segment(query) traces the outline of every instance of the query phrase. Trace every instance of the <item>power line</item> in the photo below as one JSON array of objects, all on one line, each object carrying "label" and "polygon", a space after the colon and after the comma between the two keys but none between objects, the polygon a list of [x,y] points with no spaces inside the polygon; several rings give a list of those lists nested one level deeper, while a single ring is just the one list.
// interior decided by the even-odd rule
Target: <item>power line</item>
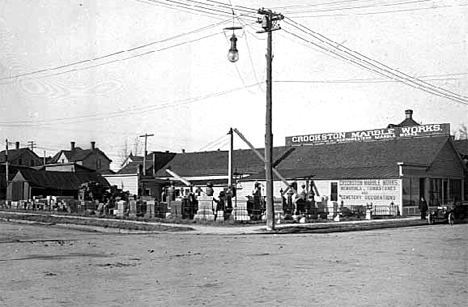
[{"label": "power line", "polygon": [[248,88],[258,86],[258,83],[254,83],[246,86],[221,91],[214,93],[170,102],[162,105],[154,105],[132,109],[126,112],[119,111],[83,116],[64,118],[60,118],[38,121],[24,121],[4,122],[0,122],[0,126],[13,127],[24,127],[28,125],[36,127],[39,126],[51,126],[59,124],[72,124],[76,123],[100,120],[105,120],[124,116],[128,117],[130,112],[132,114],[137,114],[152,111],[168,108],[172,108],[187,104],[193,103],[198,101],[205,100],[210,98],[222,96]]},{"label": "power line", "polygon": [[[392,10],[376,11],[372,12],[354,13],[352,14],[355,16],[378,15],[381,14],[402,13],[419,11],[426,10],[431,10],[449,8],[453,8],[453,5],[436,5],[438,6],[433,6],[413,8],[402,9]],[[302,18],[307,18],[312,17],[316,18],[329,17],[348,17],[351,13],[346,14],[340,13],[334,14],[323,14],[315,15],[317,14],[303,15],[298,15],[291,17],[295,19]],[[468,4],[460,4],[456,7],[467,7]],[[341,10],[336,10],[339,11]]]},{"label": "power line", "polygon": [[[401,82],[394,80],[387,79],[369,78],[358,78],[354,79],[343,79],[321,80],[280,80],[272,81],[278,83],[318,83],[318,84],[322,83],[345,84],[363,84],[370,83],[368,84],[384,83]],[[451,74],[442,74],[421,76],[418,77],[434,81],[458,80],[459,78],[452,77],[455,76],[467,75],[468,73],[455,73]],[[445,77],[446,78],[440,78]]]},{"label": "power line", "polygon": [[[231,15],[231,8],[226,4],[223,6],[214,6],[214,5],[198,1],[190,0],[181,1],[169,0],[145,0],[144,3],[152,3],[156,5],[178,10],[181,9],[185,11],[189,11],[201,13],[206,14],[210,16],[222,17],[226,17]],[[242,15],[249,18],[257,18],[251,15],[256,11],[253,9],[246,10],[246,9],[240,7],[236,10],[243,11]]]},{"label": "power line", "polygon": [[308,28],[293,21],[292,22],[302,27],[307,30],[309,35],[327,44],[332,47],[336,50],[342,51],[346,54],[359,59],[376,67],[382,70],[382,68],[375,65],[381,65],[386,72],[397,73],[408,79],[412,81],[417,81],[422,83],[427,86],[432,87],[445,92],[458,98],[462,97],[465,102],[468,97],[452,92],[448,90],[431,84],[417,78],[404,73],[396,69],[390,67],[379,61],[370,58],[358,52],[347,47],[332,40],[327,37]]},{"label": "power line", "polygon": [[[222,20],[223,21],[205,26],[201,28],[156,41],[134,47],[128,49],[110,53],[108,54],[90,59],[82,60],[58,66],[50,68],[43,69],[2,78],[0,78],[0,81],[15,79],[21,77],[29,76],[39,74],[50,71],[60,70],[69,67],[97,61],[114,56],[132,52],[141,49],[149,47],[154,45],[164,43],[176,39],[211,29],[219,26],[231,20],[229,19]],[[75,69],[69,70],[59,73],[60,74],[87,69],[94,68],[105,65],[147,55],[159,51],[161,51],[188,43],[190,43],[209,37],[208,36],[185,42],[168,47],[150,51],[130,56],[125,58],[114,60],[91,66],[79,69]],[[56,75],[58,74],[50,74],[45,76],[47,77]],[[6,83],[0,83],[1,85]]]},{"label": "power line", "polygon": [[396,69],[394,69],[378,61],[371,59],[332,40],[288,18],[287,19],[286,23],[303,32],[312,37],[315,41],[311,41],[291,32],[285,31],[285,32],[295,36],[329,53],[331,53],[347,61],[349,61],[365,69],[386,77],[390,78],[441,97],[447,98],[460,103],[467,104],[468,100],[466,96],[460,95],[447,90],[406,74]]},{"label": "power line", "polygon": [[391,79],[401,83],[405,83],[408,85],[413,87],[444,98],[450,99],[463,104],[467,104],[464,99],[458,99],[436,92],[433,90],[424,88],[421,86],[416,85],[412,83],[406,83],[406,80],[399,77],[391,73],[386,73],[382,71],[377,68],[373,68],[368,65],[342,55],[337,52],[333,50],[330,50],[325,47],[321,45],[308,40],[296,34],[283,29],[287,33],[305,41],[323,50],[324,51],[330,53],[327,55],[335,56],[340,59],[364,69],[368,70],[372,72]]},{"label": "power line", "polygon": [[206,149],[211,147],[214,144],[221,142],[222,140],[226,138],[226,134],[223,134],[223,135],[212,141],[201,147],[198,151],[199,152],[203,151],[207,151]]},{"label": "power line", "polygon": [[[363,9],[380,7],[384,7],[399,6],[404,5],[415,4],[427,2],[434,2],[431,0],[413,0],[409,1],[397,2],[381,4],[379,3],[368,5],[351,6],[339,7],[324,9],[311,10],[289,11],[285,11],[285,15],[286,13],[289,16],[296,14],[316,13],[327,12],[339,11],[350,10]],[[318,6],[318,4],[314,5],[310,5],[313,6]]]}]

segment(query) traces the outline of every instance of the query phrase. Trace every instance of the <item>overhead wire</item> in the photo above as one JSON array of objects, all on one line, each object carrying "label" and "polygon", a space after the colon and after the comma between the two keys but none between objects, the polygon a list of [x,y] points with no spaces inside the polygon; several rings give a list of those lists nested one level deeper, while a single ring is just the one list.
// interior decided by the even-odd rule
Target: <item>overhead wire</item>
[{"label": "overhead wire", "polygon": [[286,32],[310,43],[329,53],[331,53],[341,58],[354,63],[368,70],[383,76],[394,79],[411,86],[442,97],[447,98],[460,103],[467,104],[468,102],[468,97],[455,93],[411,76],[389,66],[365,56],[358,52],[344,46],[294,21],[288,18],[284,21],[288,24],[313,38],[316,41],[311,41],[291,32],[287,31]]},{"label": "overhead wire", "polygon": [[[331,56],[345,61],[351,64],[372,72],[382,76],[393,80],[398,82],[405,83],[404,80],[400,79],[395,76],[390,75],[383,72],[375,68],[370,67],[360,62],[344,56],[333,50],[330,50],[325,47],[321,45],[306,39],[296,34],[283,29],[287,33],[298,38],[303,40],[321,49],[324,53],[328,52]],[[415,85],[409,82],[408,85],[413,87],[419,89],[441,97],[450,99],[463,104],[467,104],[465,100],[459,100],[433,91],[429,89],[422,88],[421,86]]]},{"label": "overhead wire", "polygon": [[334,41],[323,35],[293,21],[291,22],[301,26],[308,31],[310,36],[317,38],[321,41],[326,43],[333,48],[342,51],[343,48],[346,54],[354,57],[358,57],[362,59],[367,63],[371,63],[373,65],[379,65],[378,68],[381,69],[379,66],[382,66],[386,71],[390,71],[393,73],[397,73],[411,80],[419,81],[423,83],[427,86],[434,87],[449,94],[465,98],[468,98],[468,96],[464,96],[450,91],[446,89],[433,85],[417,78],[409,75],[396,69],[389,66],[379,61],[370,58],[357,51],[351,49],[345,46]]},{"label": "overhead wire", "polygon": [[211,145],[220,141],[224,138],[225,138],[226,135],[225,134],[212,141],[206,144],[199,149],[198,152],[202,151],[206,148],[210,147]]},{"label": "overhead wire", "polygon": [[[124,50],[122,50],[97,57],[93,58],[74,62],[49,68],[43,69],[38,70],[30,72],[18,74],[11,76],[0,78],[0,81],[15,79],[20,77],[24,77],[39,74],[50,71],[61,70],[61,69],[86,63],[90,63],[114,56],[135,51],[141,49],[149,47],[154,45],[163,43],[183,37],[205,31],[216,27],[221,25],[231,20],[229,19],[224,19],[223,21],[208,25],[198,29],[180,34],[134,47]],[[157,51],[161,51],[188,43],[191,43],[202,39],[204,38],[189,41],[185,41],[182,43],[174,45],[173,46],[150,51],[134,55],[121,59],[106,62],[98,65],[90,66],[90,68],[93,68],[109,64],[134,58],[139,57],[153,53]],[[64,73],[75,71],[77,70],[68,70]],[[57,74],[46,75],[48,76],[52,76]]]},{"label": "overhead wire", "polygon": [[56,118],[40,121],[36,120],[32,121],[24,121],[0,122],[0,126],[19,127],[24,127],[25,125],[34,126],[48,126],[60,124],[71,124],[99,120],[106,120],[123,116],[127,117],[131,114],[137,114],[146,113],[150,111],[172,108],[215,97],[217,97],[225,95],[258,85],[257,82],[249,85],[230,89],[204,95],[169,102],[165,104],[159,104],[127,110],[125,112],[121,111],[109,112],[84,116],[71,117],[65,118]]},{"label": "overhead wire", "polygon": [[[343,9],[339,9],[327,10],[331,12],[336,11],[340,13],[328,14],[321,14],[327,12],[323,10],[321,12],[317,11],[311,11],[304,15],[299,14],[301,13],[293,14],[287,14],[292,18],[297,19],[315,17],[313,18],[332,17],[347,17],[351,15],[356,16],[376,15],[383,14],[402,13],[409,12],[413,12],[425,10],[431,10],[449,8],[454,8],[454,5],[447,5],[443,4],[433,5],[425,7],[404,8],[400,9],[390,10],[385,10],[362,12],[356,12],[342,13]],[[468,4],[457,4],[456,7],[467,7]]]},{"label": "overhead wire", "polygon": [[[212,4],[210,4],[198,1],[190,0],[183,0],[179,1],[173,0],[146,0],[142,2],[150,2],[170,8],[176,9],[180,9],[198,12],[207,14],[219,17],[226,17],[231,15],[230,9],[227,4],[224,8],[229,10],[223,10],[222,7],[216,7]],[[245,11],[241,14],[248,18],[254,18],[252,11]]]},{"label": "overhead wire", "polygon": [[[406,1],[387,3],[378,3],[366,5],[351,6],[337,7],[320,9],[310,10],[284,11],[283,13],[289,16],[293,16],[297,14],[319,13],[326,12],[340,11],[361,9],[365,9],[383,7],[387,7],[405,5],[416,4],[428,2],[434,2],[431,0],[409,0],[411,1]],[[318,4],[309,6],[311,7],[320,5]]]}]

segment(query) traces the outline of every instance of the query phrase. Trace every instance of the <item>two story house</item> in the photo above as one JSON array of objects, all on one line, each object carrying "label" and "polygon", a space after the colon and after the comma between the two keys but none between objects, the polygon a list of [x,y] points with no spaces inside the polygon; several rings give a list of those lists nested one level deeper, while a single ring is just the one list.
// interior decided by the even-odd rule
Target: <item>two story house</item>
[{"label": "two story house", "polygon": [[105,153],[95,146],[95,142],[93,141],[90,149],[84,149],[75,146],[75,142],[71,142],[71,146],[70,150],[62,150],[55,155],[54,156],[51,161],[51,164],[65,164],[74,163],[82,166],[99,172],[108,171],[110,168],[110,164],[112,161]]}]

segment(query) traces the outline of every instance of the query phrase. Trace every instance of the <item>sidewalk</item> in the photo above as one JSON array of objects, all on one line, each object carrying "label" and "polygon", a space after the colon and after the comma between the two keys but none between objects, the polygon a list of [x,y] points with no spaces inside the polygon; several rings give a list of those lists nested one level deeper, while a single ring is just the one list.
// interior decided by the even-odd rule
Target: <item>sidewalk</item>
[{"label": "sidewalk", "polygon": [[[43,224],[69,228],[80,229],[110,233],[150,233],[173,232],[188,234],[223,235],[271,234],[314,233],[324,233],[367,230],[387,228],[407,227],[427,225],[427,221],[423,221],[418,217],[412,217],[385,219],[346,221],[337,222],[333,221],[306,223],[302,224],[298,223],[289,223],[275,224],[275,231],[267,231],[265,223],[250,225],[225,225],[221,224],[217,225],[180,224],[131,220],[111,219],[95,217],[89,217],[66,215],[50,214],[49,216],[57,220],[63,219],[66,222],[41,223]],[[39,217],[44,216],[43,214],[34,212],[24,212],[0,211],[0,218],[11,222],[34,223],[34,218],[28,220],[28,216]],[[135,228],[154,228],[154,230],[135,230]],[[101,225],[110,224],[119,224],[117,227]]]}]

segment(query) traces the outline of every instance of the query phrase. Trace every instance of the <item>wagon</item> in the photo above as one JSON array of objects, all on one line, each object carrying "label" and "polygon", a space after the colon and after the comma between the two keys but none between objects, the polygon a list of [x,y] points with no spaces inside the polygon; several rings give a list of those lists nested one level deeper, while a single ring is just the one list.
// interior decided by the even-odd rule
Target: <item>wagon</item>
[{"label": "wagon", "polygon": [[443,223],[447,222],[451,225],[455,223],[459,223],[468,220],[468,204],[457,204],[450,206],[441,206],[430,210],[428,216],[428,224],[439,223]]}]

